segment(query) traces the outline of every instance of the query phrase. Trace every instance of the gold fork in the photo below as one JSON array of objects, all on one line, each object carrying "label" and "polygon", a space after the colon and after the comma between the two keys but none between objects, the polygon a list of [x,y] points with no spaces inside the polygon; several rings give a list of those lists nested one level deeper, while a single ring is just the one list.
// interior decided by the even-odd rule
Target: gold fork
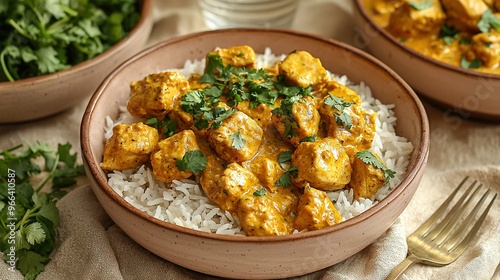
[{"label": "gold fork", "polygon": [[476,234],[483,222],[497,195],[495,194],[486,208],[471,229],[469,231],[469,226],[473,221],[477,213],[491,192],[490,188],[486,191],[466,218],[462,219],[466,213],[465,212],[482,187],[482,184],[474,181],[455,204],[448,214],[441,219],[441,218],[455,196],[468,179],[467,176],[427,221],[426,221],[413,233],[407,238],[408,250],[408,255],[388,276],[386,280],[398,279],[409,266],[415,263],[422,263],[435,266],[443,266],[452,263],[462,254]]}]

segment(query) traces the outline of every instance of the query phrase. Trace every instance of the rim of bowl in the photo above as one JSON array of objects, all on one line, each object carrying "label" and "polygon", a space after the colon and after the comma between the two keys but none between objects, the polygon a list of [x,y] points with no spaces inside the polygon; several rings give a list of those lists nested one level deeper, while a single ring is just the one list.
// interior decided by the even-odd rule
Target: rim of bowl
[{"label": "rim of bowl", "polygon": [[141,16],[137,23],[127,36],[123,38],[104,52],[90,59],[84,61],[65,69],[49,74],[21,79],[22,80],[0,82],[0,88],[18,87],[20,88],[32,85],[38,82],[49,82],[70,75],[75,72],[86,69],[98,64],[116,52],[124,48],[128,41],[133,38],[140,32],[142,28],[152,15],[153,7],[152,0],[140,0]]},{"label": "rim of bowl", "polygon": [[355,0],[355,8],[358,10],[365,20],[367,22],[381,34],[386,38],[391,41],[394,45],[429,63],[438,65],[444,68],[446,68],[457,73],[466,75],[470,76],[486,78],[491,79],[500,79],[500,74],[487,73],[464,68],[443,62],[439,60],[429,57],[401,43],[391,34],[374,21],[368,14],[365,6],[363,3],[364,0]]},{"label": "rim of bowl", "polygon": [[[396,199],[415,178],[427,161],[430,143],[429,124],[425,110],[420,100],[410,86],[390,68],[371,55],[354,47],[335,40],[320,36],[292,30],[277,28],[230,28],[226,29],[203,31],[172,38],[156,44],[145,49],[127,60],[114,70],[105,78],[91,98],[83,116],[81,127],[81,143],[82,157],[98,186],[109,197],[134,215],[138,216],[162,227],[185,234],[204,238],[235,242],[266,242],[266,243],[295,240],[315,236],[323,235],[350,227],[370,218],[382,208]],[[418,121],[422,129],[419,146],[413,165],[408,166],[406,174],[400,183],[383,199],[365,211],[345,221],[330,227],[298,234],[292,234],[281,236],[238,236],[210,233],[187,228],[157,219],[142,211],[127,202],[110,187],[105,176],[100,176],[101,169],[98,163],[92,161],[93,153],[90,143],[89,127],[95,106],[111,79],[123,69],[133,62],[164,46],[191,39],[210,33],[237,33],[239,32],[252,32],[283,33],[298,37],[304,37],[343,48],[352,53],[377,66],[380,70],[385,72],[404,88],[416,107],[418,116]]]}]

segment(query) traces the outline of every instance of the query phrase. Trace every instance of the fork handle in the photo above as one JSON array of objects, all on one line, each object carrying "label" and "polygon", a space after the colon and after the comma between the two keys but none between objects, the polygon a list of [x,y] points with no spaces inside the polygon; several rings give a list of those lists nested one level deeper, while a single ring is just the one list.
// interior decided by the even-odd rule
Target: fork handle
[{"label": "fork handle", "polygon": [[419,261],[421,260],[411,254],[409,254],[399,265],[395,267],[387,277],[386,280],[395,280],[400,278],[405,270],[410,266],[415,263],[421,262]]}]

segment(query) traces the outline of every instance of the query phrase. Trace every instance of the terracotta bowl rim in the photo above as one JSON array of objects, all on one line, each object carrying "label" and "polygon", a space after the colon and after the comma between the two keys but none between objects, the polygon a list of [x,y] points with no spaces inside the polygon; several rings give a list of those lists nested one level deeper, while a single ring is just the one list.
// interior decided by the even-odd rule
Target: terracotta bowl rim
[{"label": "terracotta bowl rim", "polygon": [[[110,73],[103,81],[92,96],[84,113],[81,125],[81,146],[83,162],[91,176],[91,183],[96,183],[101,190],[116,203],[127,210],[133,215],[139,216],[149,222],[166,229],[201,238],[233,242],[263,242],[267,243],[293,241],[315,236],[327,235],[358,224],[368,219],[403,194],[405,189],[416,179],[420,169],[424,168],[427,160],[430,143],[429,123],[423,106],[416,94],[409,85],[390,68],[374,57],[356,48],[329,38],[292,30],[276,28],[231,28],[218,30],[202,31],[169,39],[149,47],[130,58]],[[389,195],[366,211],[337,225],[319,230],[281,236],[267,236],[263,237],[247,236],[237,236],[208,233],[192,229],[186,228],[157,219],[129,204],[108,185],[106,177],[100,176],[101,169],[98,163],[92,161],[93,153],[90,143],[89,127],[96,104],[112,78],[132,63],[165,46],[192,39],[209,34],[235,33],[248,32],[279,33],[316,40],[322,43],[331,44],[346,50],[377,66],[380,70],[385,72],[404,88],[417,110],[419,124],[422,129],[419,143],[414,146],[419,147],[413,165],[408,166],[407,173],[399,185],[394,188]]]},{"label": "terracotta bowl rim", "polygon": [[363,0],[354,0],[355,6],[354,8],[358,10],[363,18],[367,22],[381,34],[395,46],[415,56],[428,63],[437,65],[441,67],[454,72],[461,75],[470,76],[473,78],[481,77],[480,78],[500,80],[500,74],[486,73],[463,68],[434,59],[414,50],[407,46],[401,43],[393,36],[389,32],[373,21],[371,17],[367,13],[365,5],[362,4]]},{"label": "terracotta bowl rim", "polygon": [[140,33],[152,15],[153,7],[153,0],[141,0],[141,15],[139,20],[137,23],[127,36],[123,38],[104,52],[90,59],[84,61],[65,69],[49,74],[21,79],[22,80],[0,82],[0,89],[16,88],[20,88],[32,86],[39,84],[48,83],[52,82],[57,79],[63,78],[88,69],[95,66],[124,49],[127,44]]}]

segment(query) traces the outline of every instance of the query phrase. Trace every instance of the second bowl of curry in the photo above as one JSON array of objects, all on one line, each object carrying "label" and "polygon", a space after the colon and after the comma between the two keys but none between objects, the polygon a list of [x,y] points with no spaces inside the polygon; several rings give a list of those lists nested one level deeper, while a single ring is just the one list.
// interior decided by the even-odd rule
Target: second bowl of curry
[{"label": "second bowl of curry", "polygon": [[500,117],[498,107],[500,100],[500,33],[497,29],[500,22],[498,15],[500,8],[500,2],[476,0],[472,1],[444,0],[407,1],[399,0],[394,1],[384,0],[355,0],[356,43],[357,47],[364,48],[388,65],[406,80],[419,95],[445,108],[444,117],[456,115],[466,118],[475,118],[498,121]]}]

